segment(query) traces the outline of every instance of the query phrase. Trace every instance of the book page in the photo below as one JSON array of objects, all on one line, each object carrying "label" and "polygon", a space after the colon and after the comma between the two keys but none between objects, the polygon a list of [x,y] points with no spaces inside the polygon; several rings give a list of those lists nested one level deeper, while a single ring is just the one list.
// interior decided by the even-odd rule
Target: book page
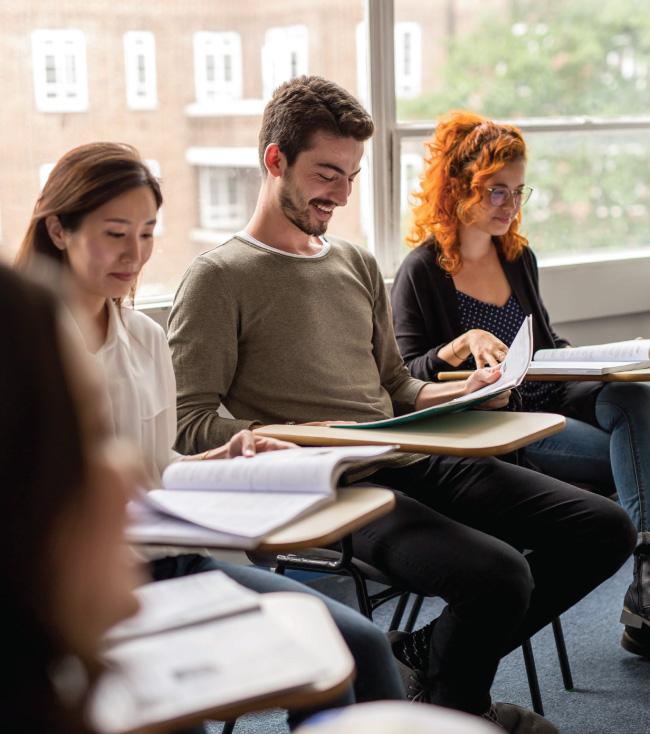
[{"label": "book page", "polygon": [[136,589],[135,594],[140,605],[139,611],[133,616],[110,629],[105,638],[107,643],[111,645],[130,638],[154,634],[167,630],[184,627],[199,622],[219,619],[238,613],[259,609],[259,595],[236,582],[219,570],[209,571],[147,584]]},{"label": "book page", "polygon": [[283,691],[292,690],[315,683],[324,673],[321,661],[306,650],[295,637],[262,610],[120,643],[111,648],[104,656],[109,669],[101,678],[91,702],[90,717],[97,730],[106,734],[114,734],[198,712]]},{"label": "book page", "polygon": [[216,547],[244,549],[254,549],[258,544],[256,538],[249,538],[209,529],[163,513],[144,503],[135,501],[128,504],[128,516],[129,520],[126,531],[127,542],[139,544],[162,544]]},{"label": "book page", "polygon": [[558,349],[548,349],[538,350],[534,356],[535,361],[565,361],[584,362],[591,361],[614,362],[642,362],[650,360],[650,339],[637,339],[611,343],[578,347],[570,347]]},{"label": "book page", "polygon": [[600,375],[612,374],[622,372],[634,371],[640,369],[650,367],[650,361],[640,362],[619,362],[597,361],[586,361],[582,362],[576,361],[533,361],[528,371],[529,375]]},{"label": "book page", "polygon": [[293,493],[283,493],[209,491],[173,490],[151,490],[147,495],[146,501],[157,510],[177,517],[205,528],[239,536],[259,539],[290,522],[308,511],[323,503],[333,501],[335,494]]},{"label": "book page", "polygon": [[165,489],[188,490],[224,490],[254,492],[292,492],[329,494],[333,489],[337,478],[345,467],[343,462],[369,459],[387,452],[387,447],[361,446],[356,447],[322,448],[299,448],[261,453],[251,457],[239,457],[228,460],[200,461],[181,461],[170,464],[162,475]]}]

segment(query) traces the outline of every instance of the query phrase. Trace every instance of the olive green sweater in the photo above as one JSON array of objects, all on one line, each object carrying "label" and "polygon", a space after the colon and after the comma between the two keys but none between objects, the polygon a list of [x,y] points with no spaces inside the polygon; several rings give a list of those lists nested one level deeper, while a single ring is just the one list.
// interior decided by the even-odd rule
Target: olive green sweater
[{"label": "olive green sweater", "polygon": [[[417,394],[426,383],[410,377],[396,345],[385,285],[373,256],[363,248],[330,238],[323,254],[316,257],[291,256],[235,237],[195,259],[182,280],[170,315],[169,338],[178,387],[178,449],[184,453],[198,452],[226,442],[234,433],[258,421],[264,424],[324,420],[372,421],[413,410]],[[234,415],[234,420],[216,414],[221,403]]]}]

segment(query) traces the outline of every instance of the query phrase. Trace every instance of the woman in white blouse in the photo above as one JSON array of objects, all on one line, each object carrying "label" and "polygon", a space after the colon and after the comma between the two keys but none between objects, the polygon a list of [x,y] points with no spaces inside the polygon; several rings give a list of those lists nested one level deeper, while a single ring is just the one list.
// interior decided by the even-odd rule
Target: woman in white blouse
[{"label": "woman in white blouse", "polygon": [[[26,268],[38,256],[59,262],[68,278],[71,295],[77,307],[75,314],[89,349],[104,368],[116,435],[131,437],[142,452],[151,484],[159,486],[162,472],[171,461],[185,459],[171,450],[176,436],[176,390],[172,364],[163,330],[145,315],[123,305],[123,299],[134,296],[138,276],[152,253],[156,217],[163,200],[159,184],[133,148],[123,144],[95,143],[74,148],[62,157],[52,171],[37,202],[15,263]],[[355,685],[356,700],[395,699],[404,696],[398,671],[384,635],[359,613],[322,596],[356,660],[358,676]],[[206,556],[191,554],[156,559],[150,566],[154,579],[168,578],[220,567],[242,584],[261,592],[287,590],[317,593],[293,581],[256,568],[221,564]],[[256,437],[249,431],[239,432],[226,444],[198,455],[204,459],[216,459],[286,448],[292,444]]]}]

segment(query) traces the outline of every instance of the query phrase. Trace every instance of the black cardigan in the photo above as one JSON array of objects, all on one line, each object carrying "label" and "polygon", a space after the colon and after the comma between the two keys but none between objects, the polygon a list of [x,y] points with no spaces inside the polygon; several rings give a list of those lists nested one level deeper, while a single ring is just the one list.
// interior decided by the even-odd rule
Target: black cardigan
[{"label": "black cardigan", "polygon": [[[436,244],[430,243],[417,247],[408,254],[397,272],[391,292],[394,326],[399,348],[412,376],[425,380],[436,379],[438,372],[458,370],[438,356],[438,350],[463,332],[460,322],[454,284],[451,276],[438,265]],[[569,342],[557,335],[553,329],[540,295],[537,262],[533,253],[527,246],[518,259],[508,262],[499,251],[499,258],[508,282],[524,313],[533,315],[533,350],[569,346]],[[565,399],[553,409],[593,424],[595,420],[593,403],[600,384],[585,382],[581,383],[566,383]]]}]

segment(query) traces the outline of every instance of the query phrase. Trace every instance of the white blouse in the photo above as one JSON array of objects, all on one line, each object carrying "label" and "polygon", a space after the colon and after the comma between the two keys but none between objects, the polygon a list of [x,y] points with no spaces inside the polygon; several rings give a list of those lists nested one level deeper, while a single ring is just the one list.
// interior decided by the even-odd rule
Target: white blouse
[{"label": "white blouse", "polygon": [[108,328],[106,341],[95,355],[104,372],[111,405],[115,434],[132,440],[139,449],[153,487],[160,487],[162,474],[167,465],[180,456],[172,450],[176,435],[176,385],[171,358],[165,334],[162,328],[146,315],[128,308],[120,308],[109,300],[108,311]]}]

